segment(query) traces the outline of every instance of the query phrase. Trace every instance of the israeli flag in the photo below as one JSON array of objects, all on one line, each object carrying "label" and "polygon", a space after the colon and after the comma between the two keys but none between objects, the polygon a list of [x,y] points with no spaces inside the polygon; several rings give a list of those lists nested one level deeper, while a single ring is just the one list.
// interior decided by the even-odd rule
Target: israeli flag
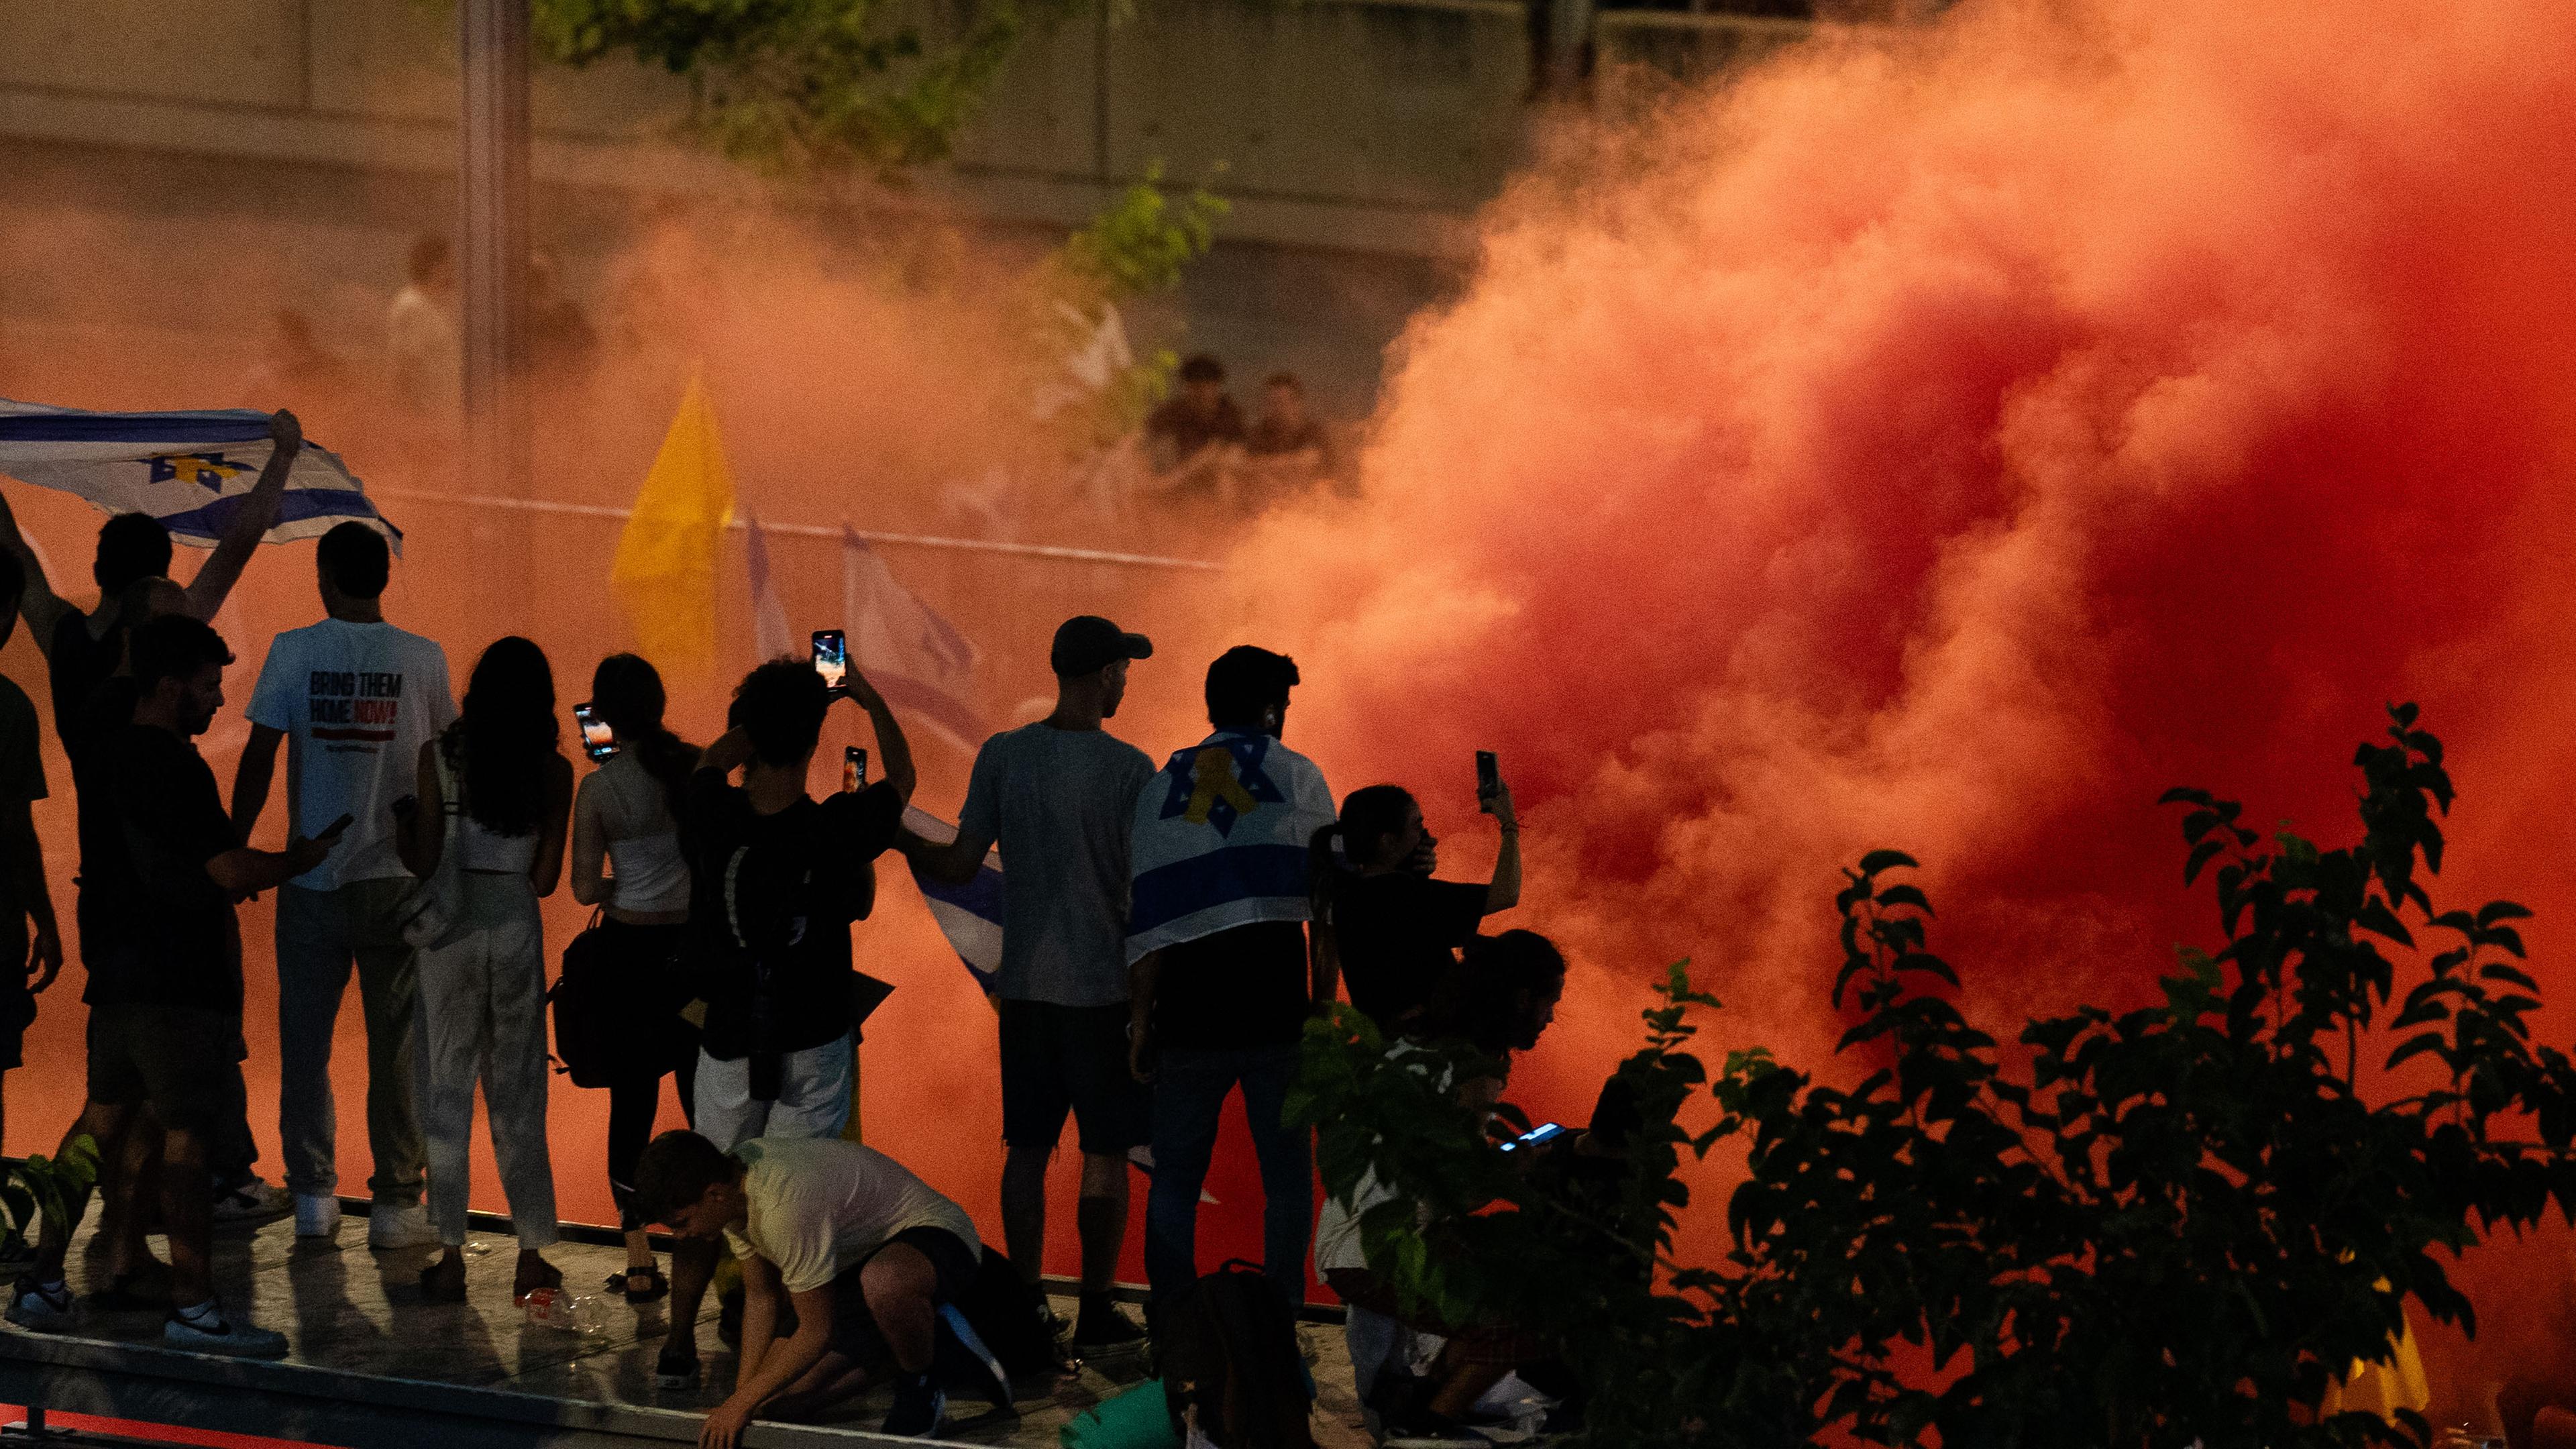
[{"label": "israeli flag", "polygon": [[[157,518],[176,540],[209,549],[218,542],[272,454],[269,414],[247,409],[141,413],[105,413],[0,400],[0,472],[40,487],[73,493],[109,514],[140,512]],[[340,457],[308,440],[292,465],[268,543],[316,537],[342,522],[356,520],[382,532],[398,554],[403,534],[380,515]]]},{"label": "israeli flag", "polygon": [[[971,882],[956,887],[933,879],[914,867],[912,875],[939,927],[983,990],[993,991],[1002,957],[1004,909],[1004,886],[998,851],[988,851]],[[953,842],[957,827],[913,806],[906,806],[905,825],[919,836],[937,843]]]},{"label": "israeli flag", "polygon": [[899,584],[880,556],[845,525],[843,540],[844,582],[844,625],[852,664],[865,674],[892,707],[960,750],[972,754],[992,731],[969,702],[979,652],[958,630]]}]

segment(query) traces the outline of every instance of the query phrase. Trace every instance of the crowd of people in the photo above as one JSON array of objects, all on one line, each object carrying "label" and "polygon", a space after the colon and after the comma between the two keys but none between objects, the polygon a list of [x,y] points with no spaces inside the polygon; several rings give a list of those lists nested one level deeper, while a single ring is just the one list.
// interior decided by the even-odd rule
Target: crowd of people
[{"label": "crowd of people", "polygon": [[[533,641],[505,636],[482,650],[457,701],[440,644],[385,620],[386,540],[358,522],[326,532],[314,552],[322,619],[271,640],[245,706],[251,729],[227,800],[194,744],[224,707],[231,652],[209,623],[273,518],[301,433],[279,412],[272,460],[189,585],[171,580],[171,539],[151,517],[121,514],[101,526],[88,613],[57,596],[0,498],[0,640],[22,614],[44,651],[79,818],[78,952],[87,974],[87,1100],[63,1142],[95,1141],[102,1165],[91,1306],[163,1306],[167,1342],[200,1351],[275,1358],[288,1343],[217,1299],[208,1262],[218,1204],[260,1195],[248,1122],[238,901],[275,891],[280,1137],[296,1234],[336,1239],[342,1226],[329,1054],[353,973],[367,1036],[368,1245],[419,1256],[420,1302],[465,1300],[469,1138],[478,1088],[518,1247],[513,1299],[563,1287],[548,1132],[547,956],[538,903],[563,881],[600,919],[564,948],[564,975],[614,984],[604,1165],[626,1234],[627,1268],[608,1283],[631,1303],[671,1300],[657,1380],[699,1381],[698,1314],[729,1252],[742,1281],[734,1389],[707,1419],[707,1449],[730,1449],[750,1419],[810,1416],[891,1381],[888,1433],[934,1435],[960,1379],[1008,1402],[1006,1371],[959,1306],[997,1275],[1042,1341],[1097,1355],[1154,1340],[1175,1431],[1218,1446],[1306,1444],[1306,1395],[1249,1394],[1218,1380],[1263,1371],[1192,1337],[1191,1324],[1255,1322],[1281,1346],[1313,1266],[1348,1302],[1361,1382],[1403,1424],[1456,1419],[1532,1348],[1502,1330],[1424,1322],[1382,1291],[1353,1226],[1370,1201],[1314,1203],[1311,1134],[1286,1116],[1305,1025],[1343,992],[1396,1042],[1457,1038],[1506,1060],[1547,1026],[1565,966],[1529,932],[1481,933],[1521,895],[1517,820],[1499,777],[1480,790],[1503,841],[1489,882],[1436,880],[1437,841],[1408,791],[1376,784],[1335,803],[1319,766],[1284,743],[1298,666],[1247,644],[1206,669],[1207,735],[1159,763],[1106,730],[1151,642],[1096,615],[1068,619],[1053,635],[1054,711],[982,744],[953,838],[934,841],[905,823],[916,774],[901,722],[859,670],[831,683],[805,659],[761,663],[734,690],[724,734],[701,749],[669,731],[655,667],[631,653],[600,660],[588,696],[614,747],[576,783],[551,662]],[[998,1253],[956,1203],[850,1133],[856,1036],[876,984],[854,970],[852,928],[874,909],[877,857],[894,851],[931,881],[968,882],[1000,851],[1003,951],[993,983],[1004,1143]],[[66,956],[27,805],[45,793],[33,704],[0,680],[0,927],[24,933],[0,1041],[2,1068]],[[1243,1096],[1265,1199],[1262,1273],[1201,1273],[1196,1218],[1226,1098]],[[1059,1323],[1038,1288],[1049,1213],[1046,1172],[1070,1116],[1080,1154],[1078,1312]],[[87,1190],[48,1216],[6,1318],[40,1332],[81,1321],[64,1269]],[[883,778],[813,799],[806,782],[828,712],[844,699],[869,716]],[[1144,1325],[1113,1294],[1138,1149],[1150,1149]],[[248,846],[274,787],[285,745],[286,849]],[[688,1127],[653,1135],[663,1076],[674,1076]],[[1418,1333],[1448,1345],[1419,1375],[1389,1345]],[[648,1231],[676,1230],[666,1275]]]}]

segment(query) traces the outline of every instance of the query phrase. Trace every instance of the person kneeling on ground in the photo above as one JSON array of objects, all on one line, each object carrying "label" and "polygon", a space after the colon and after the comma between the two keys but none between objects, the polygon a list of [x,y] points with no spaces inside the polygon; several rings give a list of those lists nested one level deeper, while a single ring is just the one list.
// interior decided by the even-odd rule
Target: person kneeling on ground
[{"label": "person kneeling on ground", "polygon": [[[976,1276],[981,1245],[968,1214],[883,1153],[838,1139],[753,1138],[727,1154],[693,1131],[671,1131],[654,1139],[637,1165],[635,1195],[650,1218],[698,1241],[723,1237],[743,1267],[747,1296],[735,1391],[707,1417],[701,1449],[734,1449],[751,1418],[804,1419],[852,1399],[891,1371],[896,1393],[883,1433],[933,1438],[939,1430],[946,1397],[932,1371],[944,1339],[981,1359],[977,1345],[957,1343],[953,1326],[944,1335],[942,1307],[963,1295]],[[783,1339],[778,1328],[788,1311],[794,1324]],[[993,1386],[1005,1403],[1008,1386]]]}]

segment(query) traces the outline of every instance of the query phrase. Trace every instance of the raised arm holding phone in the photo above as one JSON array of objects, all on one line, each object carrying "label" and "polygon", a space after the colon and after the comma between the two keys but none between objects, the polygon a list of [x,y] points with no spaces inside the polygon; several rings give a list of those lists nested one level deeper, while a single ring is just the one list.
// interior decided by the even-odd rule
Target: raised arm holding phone
[{"label": "raised arm holding phone", "polygon": [[[1425,1006],[1438,983],[1458,961],[1457,951],[1476,937],[1484,917],[1516,907],[1523,888],[1519,828],[1512,798],[1492,753],[1479,751],[1477,758],[1479,810],[1496,818],[1501,835],[1494,873],[1486,884],[1435,880],[1439,845],[1412,793],[1391,783],[1366,787],[1346,796],[1338,821],[1315,839],[1311,855],[1315,891],[1328,928],[1319,934],[1345,982],[1352,1004],[1394,1033]],[[1338,837],[1342,859],[1336,862],[1331,847]]]}]

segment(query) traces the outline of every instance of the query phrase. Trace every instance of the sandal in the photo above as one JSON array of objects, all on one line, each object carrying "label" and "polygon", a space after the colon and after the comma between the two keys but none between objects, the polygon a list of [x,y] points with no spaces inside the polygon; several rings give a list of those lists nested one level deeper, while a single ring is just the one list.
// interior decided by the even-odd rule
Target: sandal
[{"label": "sandal", "polygon": [[[644,1304],[660,1300],[669,1294],[669,1282],[657,1263],[630,1267],[607,1277],[605,1287],[611,1293],[620,1295],[630,1304]],[[639,1279],[643,1282],[643,1287],[636,1286]]]},{"label": "sandal", "polygon": [[[466,1302],[466,1288],[462,1260],[441,1259],[420,1270],[419,1278],[425,1302],[433,1304]],[[453,1273],[446,1271],[452,1260],[454,1269]]]}]

